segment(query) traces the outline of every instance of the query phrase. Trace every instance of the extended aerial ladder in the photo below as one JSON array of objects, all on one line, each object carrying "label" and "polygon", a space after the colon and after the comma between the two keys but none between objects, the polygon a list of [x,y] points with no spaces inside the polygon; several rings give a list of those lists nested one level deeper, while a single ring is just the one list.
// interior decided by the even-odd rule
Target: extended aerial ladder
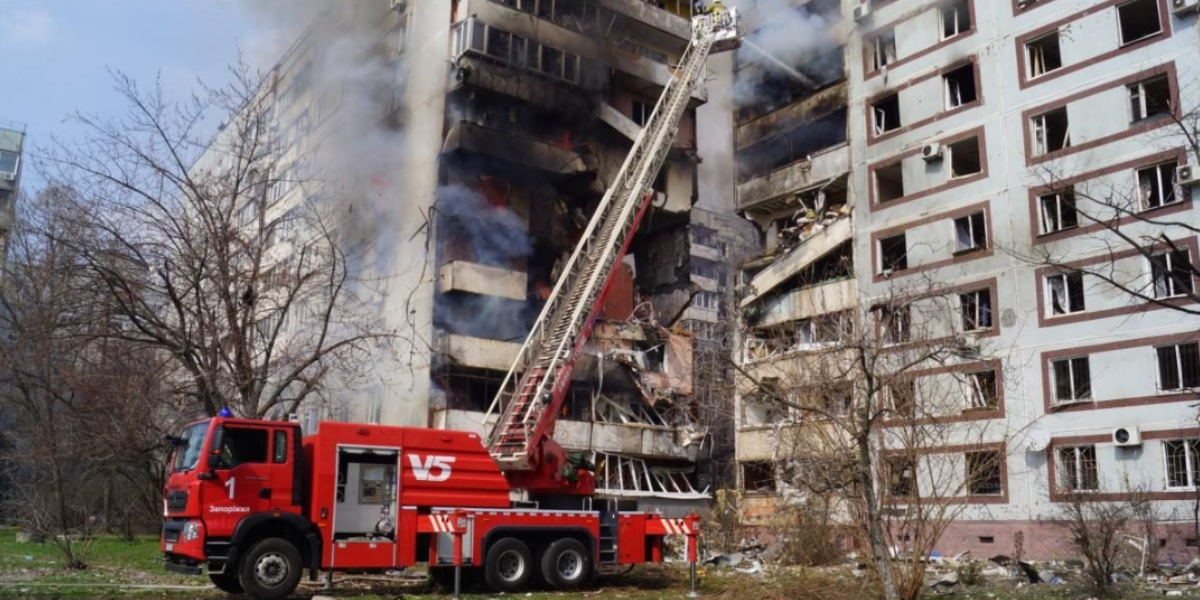
[{"label": "extended aerial ladder", "polygon": [[489,452],[509,478],[511,486],[535,493],[591,494],[594,490],[594,475],[573,463],[552,436],[557,415],[569,387],[578,357],[591,332],[616,269],[621,264],[636,231],[651,202],[652,186],[676,137],[679,124],[694,91],[706,72],[706,60],[711,52],[735,47],[738,39],[736,9],[723,9],[693,17],[691,42],[623,164],[600,203],[512,365],[483,422],[488,423],[498,414],[487,440]]}]

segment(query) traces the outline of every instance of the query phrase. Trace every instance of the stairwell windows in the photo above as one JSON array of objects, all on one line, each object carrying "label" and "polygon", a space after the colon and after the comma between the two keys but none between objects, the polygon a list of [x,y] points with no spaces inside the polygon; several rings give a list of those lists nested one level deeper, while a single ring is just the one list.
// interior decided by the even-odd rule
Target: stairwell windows
[{"label": "stairwell windows", "polygon": [[874,119],[874,134],[878,136],[897,129],[901,128],[900,107],[898,94],[893,94],[875,102],[872,107]]},{"label": "stairwell windows", "polygon": [[1026,43],[1026,53],[1027,73],[1029,78],[1036,78],[1057,70],[1063,67],[1059,35],[1058,30],[1037,38]]},{"label": "stairwell windows", "polygon": [[1076,208],[1074,191],[1069,189],[1061,192],[1046,194],[1039,197],[1039,202],[1041,221],[1041,228],[1043,235],[1077,227],[1080,222]]},{"label": "stairwell windows", "polygon": [[1085,311],[1085,300],[1083,280],[1083,274],[1078,272],[1051,275],[1046,278],[1046,291],[1048,298],[1048,305],[1047,309],[1049,317]]},{"label": "stairwell windows", "polygon": [[872,71],[877,71],[885,67],[889,64],[897,60],[896,41],[894,29],[889,29],[875,35],[870,41]]},{"label": "stairwell windows", "polygon": [[1071,143],[1067,108],[1065,106],[1031,118],[1031,125],[1033,132],[1035,157],[1043,155],[1070,147]]}]

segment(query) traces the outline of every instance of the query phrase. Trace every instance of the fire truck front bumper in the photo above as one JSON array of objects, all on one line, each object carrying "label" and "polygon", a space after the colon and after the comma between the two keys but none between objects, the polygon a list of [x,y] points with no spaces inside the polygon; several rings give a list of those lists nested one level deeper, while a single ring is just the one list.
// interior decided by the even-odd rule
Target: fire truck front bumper
[{"label": "fire truck front bumper", "polygon": [[166,558],[166,567],[169,571],[195,575],[199,575],[201,571],[200,565],[205,562],[204,542],[205,534],[203,525],[199,520],[178,519],[164,520],[162,535],[160,544]]}]

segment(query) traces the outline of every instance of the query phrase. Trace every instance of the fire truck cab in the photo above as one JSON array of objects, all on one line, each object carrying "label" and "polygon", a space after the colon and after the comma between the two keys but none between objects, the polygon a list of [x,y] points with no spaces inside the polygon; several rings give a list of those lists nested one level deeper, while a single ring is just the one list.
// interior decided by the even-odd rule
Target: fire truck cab
[{"label": "fire truck cab", "polygon": [[306,569],[314,580],[319,571],[390,571],[426,562],[437,579],[449,580],[457,563],[466,575],[481,575],[491,589],[510,593],[526,589],[535,579],[554,589],[572,589],[587,582],[596,571],[662,560],[664,535],[681,534],[687,538],[690,559],[695,560],[698,518],[666,519],[655,513],[622,510],[611,504],[596,509],[590,496],[547,498],[542,502],[513,503],[508,482],[476,433],[334,422],[322,422],[315,434],[304,436],[296,423],[216,417],[187,425],[174,441],[176,450],[165,493],[162,547],[170,570],[193,574],[207,573],[216,586],[225,591],[274,600],[292,593]]}]

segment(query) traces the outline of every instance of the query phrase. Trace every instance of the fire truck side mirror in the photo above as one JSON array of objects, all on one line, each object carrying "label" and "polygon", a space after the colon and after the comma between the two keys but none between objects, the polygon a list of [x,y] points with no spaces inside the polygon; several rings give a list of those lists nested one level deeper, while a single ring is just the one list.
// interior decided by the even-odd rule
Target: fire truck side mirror
[{"label": "fire truck side mirror", "polygon": [[209,450],[211,457],[215,459],[215,458],[219,457],[222,452],[224,436],[225,431],[223,427],[218,426],[213,433]]}]

